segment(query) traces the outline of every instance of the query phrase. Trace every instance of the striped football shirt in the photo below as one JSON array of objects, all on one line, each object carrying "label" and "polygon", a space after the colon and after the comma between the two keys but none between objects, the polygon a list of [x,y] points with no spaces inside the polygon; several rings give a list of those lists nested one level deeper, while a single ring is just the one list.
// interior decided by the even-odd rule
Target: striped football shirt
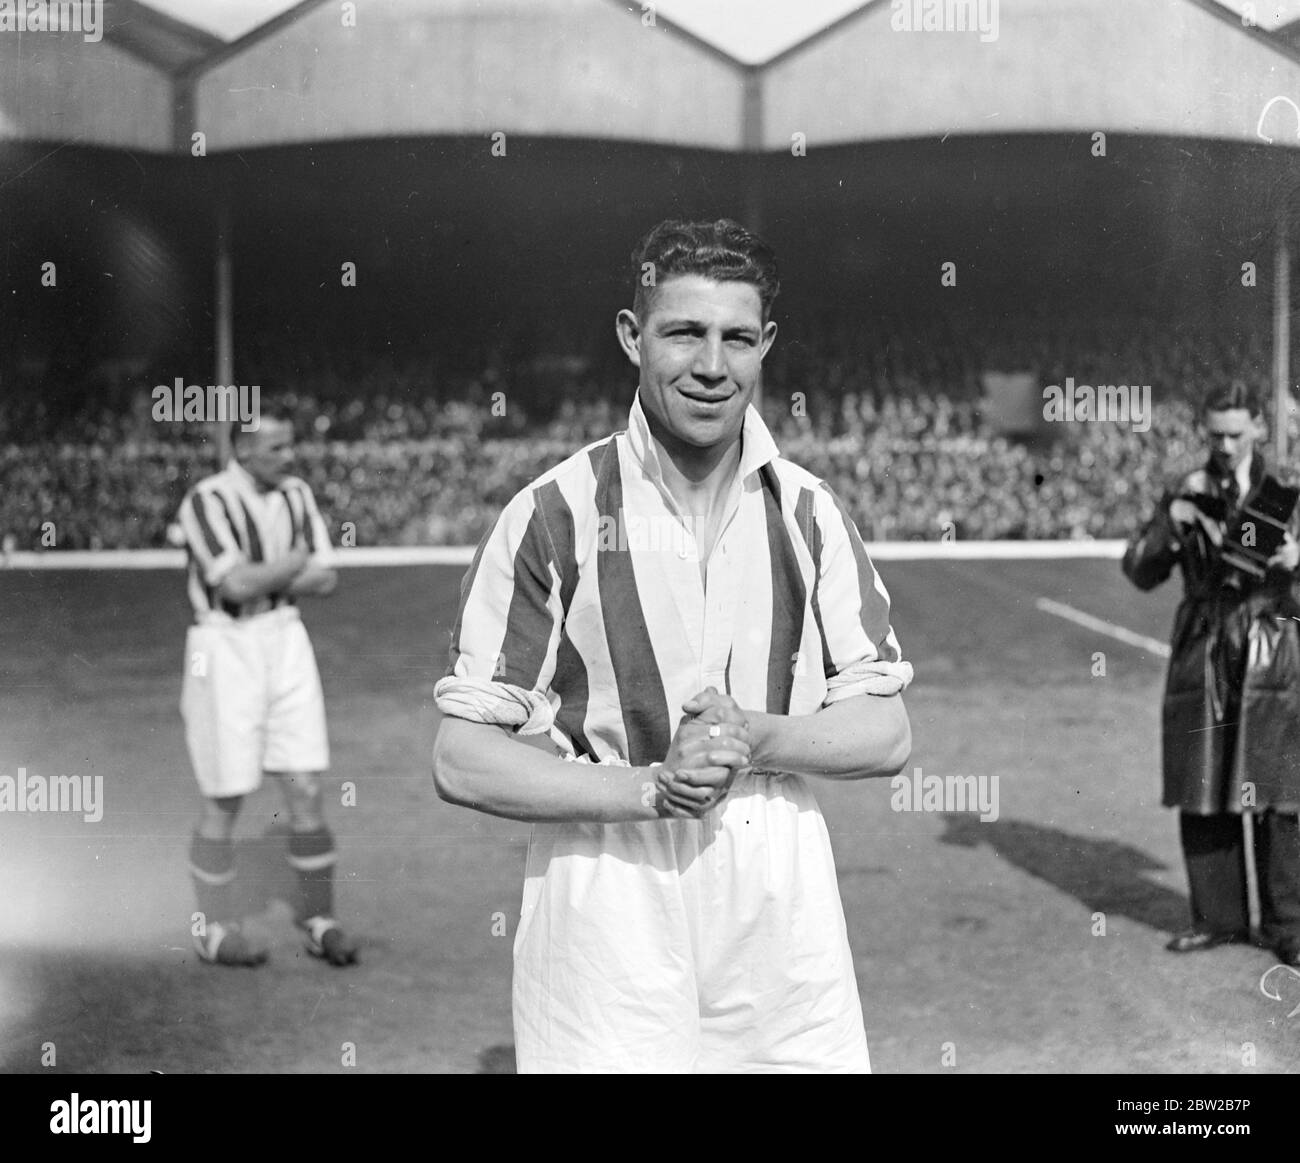
[{"label": "striped football shirt", "polygon": [[452,631],[449,670],[434,692],[443,713],[520,728],[523,734],[546,732],[573,757],[640,766],[663,760],[687,699],[710,685],[731,695],[743,707],[778,714],[806,714],[853,694],[896,694],[912,679],[890,622],[890,599],[843,504],[826,483],[782,457],[757,411],[750,406],[744,418],[740,464],[729,505],[703,574],[690,516],[681,514],[666,487],[638,394],[626,430],[588,446],[516,494],[482,541],[462,582],[460,608]]},{"label": "striped football shirt", "polygon": [[240,604],[223,599],[218,587],[233,568],[242,563],[273,563],[283,559],[295,545],[305,545],[318,564],[327,565],[331,554],[329,534],[308,484],[296,477],[286,477],[276,489],[261,493],[250,474],[232,457],[226,469],[201,480],[191,488],[181,504],[177,519],[185,537],[188,557],[188,594],[197,617],[226,615],[238,619],[295,602],[291,594],[274,594]]}]

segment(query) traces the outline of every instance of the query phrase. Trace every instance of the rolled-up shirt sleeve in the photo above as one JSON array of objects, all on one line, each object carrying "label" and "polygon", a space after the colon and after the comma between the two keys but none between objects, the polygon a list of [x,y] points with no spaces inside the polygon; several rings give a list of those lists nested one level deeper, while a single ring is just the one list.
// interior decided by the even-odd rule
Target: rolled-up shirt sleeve
[{"label": "rolled-up shirt sleeve", "polygon": [[559,569],[551,539],[532,492],[525,490],[513,499],[478,547],[461,586],[461,600],[452,632],[448,671],[435,687],[435,704],[443,714],[510,728],[527,735],[551,730],[559,701],[549,689],[555,668],[562,614]]},{"label": "rolled-up shirt sleeve", "polygon": [[825,482],[818,491],[816,517],[820,543],[817,592],[827,690],[823,706],[862,694],[885,696],[901,693],[912,681],[912,665],[903,659],[901,649],[890,621],[890,597],[843,502]]},{"label": "rolled-up shirt sleeve", "polygon": [[313,563],[323,568],[332,568],[335,563],[335,555],[328,529],[320,512],[311,489],[305,482],[298,482],[302,497],[304,512],[302,521],[304,541],[312,557]]},{"label": "rolled-up shirt sleeve", "polygon": [[198,564],[205,584],[211,587],[218,587],[233,569],[246,561],[228,517],[219,501],[195,488],[184,499],[179,509],[177,520],[184,534],[189,552]]}]

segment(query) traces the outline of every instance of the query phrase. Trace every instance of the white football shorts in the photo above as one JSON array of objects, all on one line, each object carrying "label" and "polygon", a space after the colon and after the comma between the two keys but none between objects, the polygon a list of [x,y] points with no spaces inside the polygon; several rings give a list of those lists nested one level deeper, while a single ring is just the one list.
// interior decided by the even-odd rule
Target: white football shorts
[{"label": "white football shorts", "polygon": [[521,919],[514,946],[513,1010],[519,1073],[871,1073],[858,989],[827,829],[807,782],[798,777],[750,773],[737,778],[727,799],[702,819],[612,824],[537,824],[532,832]]},{"label": "white football shorts", "polygon": [[181,706],[188,749],[200,790],[205,797],[220,798],[250,794],[260,786],[263,771],[316,772],[329,768],[329,754],[323,694],[314,653],[297,608],[288,606],[236,621],[219,615],[209,617],[188,629]]}]

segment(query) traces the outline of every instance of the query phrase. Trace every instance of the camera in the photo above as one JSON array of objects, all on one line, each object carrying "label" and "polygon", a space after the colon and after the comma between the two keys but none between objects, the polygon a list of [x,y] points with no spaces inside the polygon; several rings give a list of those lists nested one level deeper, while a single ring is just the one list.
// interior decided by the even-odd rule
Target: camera
[{"label": "camera", "polygon": [[1186,495],[1184,499],[1191,501],[1206,516],[1226,526],[1220,553],[1222,562],[1229,567],[1257,579],[1265,576],[1268,561],[1282,545],[1300,494],[1300,488],[1285,485],[1267,473],[1237,513],[1230,513],[1226,500],[1220,496],[1205,494]]}]

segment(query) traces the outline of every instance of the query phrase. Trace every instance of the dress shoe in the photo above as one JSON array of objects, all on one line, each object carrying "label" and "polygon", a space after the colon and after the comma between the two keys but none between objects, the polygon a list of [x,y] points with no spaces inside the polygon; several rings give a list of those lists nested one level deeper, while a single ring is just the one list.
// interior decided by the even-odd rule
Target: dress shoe
[{"label": "dress shoe", "polygon": [[1206,950],[1225,944],[1244,943],[1249,940],[1249,933],[1221,933],[1189,930],[1174,937],[1166,946],[1167,950],[1178,953],[1185,953]]},{"label": "dress shoe", "polygon": [[1281,964],[1300,968],[1300,938],[1294,937],[1288,937],[1279,941],[1275,947],[1276,954]]}]

